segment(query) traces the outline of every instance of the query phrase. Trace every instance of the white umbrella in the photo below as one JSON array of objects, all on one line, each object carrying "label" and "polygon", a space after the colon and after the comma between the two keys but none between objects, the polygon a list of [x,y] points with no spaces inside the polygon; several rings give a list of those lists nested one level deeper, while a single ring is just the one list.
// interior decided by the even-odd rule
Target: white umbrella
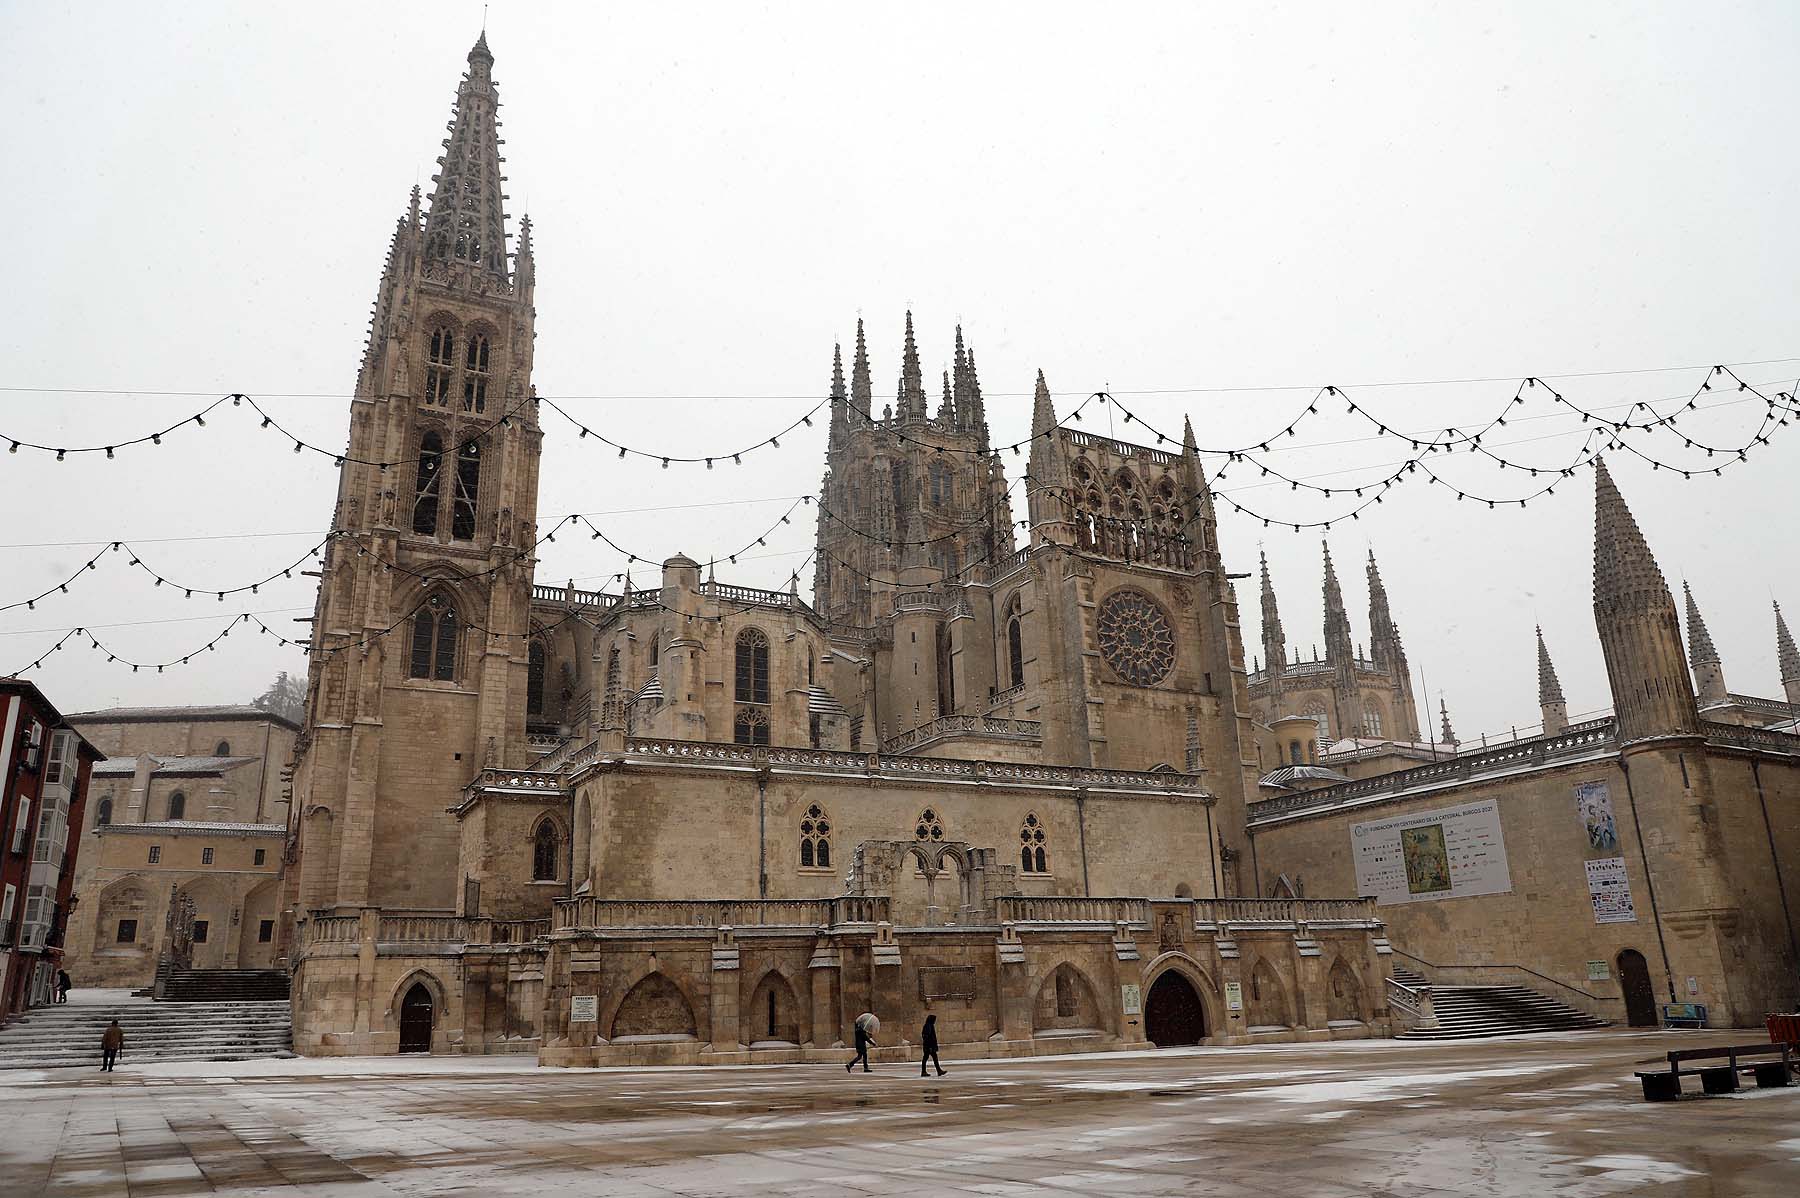
[{"label": "white umbrella", "polygon": [[855,1023],[863,1028],[868,1035],[872,1036],[880,1030],[880,1019],[871,1012],[865,1012],[856,1018]]}]

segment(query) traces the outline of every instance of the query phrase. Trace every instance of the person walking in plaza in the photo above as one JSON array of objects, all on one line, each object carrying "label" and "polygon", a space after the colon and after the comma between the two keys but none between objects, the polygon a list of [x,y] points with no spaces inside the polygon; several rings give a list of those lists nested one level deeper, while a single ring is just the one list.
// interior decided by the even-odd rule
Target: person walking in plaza
[{"label": "person walking in plaza", "polygon": [[942,1076],[946,1073],[938,1059],[939,1049],[936,1026],[936,1014],[927,1014],[922,1031],[922,1044],[921,1077],[927,1076],[926,1066],[928,1062],[935,1067],[938,1076]]},{"label": "person walking in plaza", "polygon": [[854,1025],[854,1040],[856,1055],[846,1065],[846,1071],[851,1072],[860,1060],[865,1072],[872,1072],[869,1059],[869,1048],[877,1043],[873,1040],[873,1033],[879,1030],[879,1019],[872,1013],[866,1012],[856,1018]]},{"label": "person walking in plaza", "polygon": [[115,1018],[104,1031],[102,1039],[102,1048],[103,1058],[102,1071],[113,1071],[117,1057],[123,1046],[124,1040],[123,1031]]},{"label": "person walking in plaza", "polygon": [[70,977],[66,970],[59,969],[57,975],[57,988],[55,1002],[61,1004],[66,1004],[68,999],[68,993],[72,985]]}]

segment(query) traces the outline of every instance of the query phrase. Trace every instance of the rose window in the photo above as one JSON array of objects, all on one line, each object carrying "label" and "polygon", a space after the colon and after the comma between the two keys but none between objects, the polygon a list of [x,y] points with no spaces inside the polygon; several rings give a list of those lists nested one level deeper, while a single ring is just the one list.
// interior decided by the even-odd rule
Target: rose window
[{"label": "rose window", "polygon": [[1105,661],[1122,680],[1137,686],[1151,687],[1165,678],[1173,666],[1175,655],[1173,634],[1167,619],[1158,605],[1141,591],[1125,590],[1110,595],[1100,606],[1097,626],[1100,649]]}]

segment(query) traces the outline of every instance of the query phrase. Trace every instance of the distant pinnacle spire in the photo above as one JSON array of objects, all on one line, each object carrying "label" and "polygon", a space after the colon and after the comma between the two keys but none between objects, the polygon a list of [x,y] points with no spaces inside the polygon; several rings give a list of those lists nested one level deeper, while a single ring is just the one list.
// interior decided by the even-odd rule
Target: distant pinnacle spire
[{"label": "distant pinnacle spire", "polygon": [[830,396],[834,403],[841,402],[846,399],[846,392],[841,350],[841,344],[834,344],[834,358]]},{"label": "distant pinnacle spire", "polygon": [[[1774,606],[1776,625],[1779,673],[1784,684],[1790,687],[1800,684],[1800,651],[1777,602]],[[1790,703],[1794,701],[1790,688]]]},{"label": "distant pinnacle spire", "polygon": [[857,323],[851,382],[851,405],[865,417],[872,413],[872,383],[865,338],[863,321],[859,316]]},{"label": "distant pinnacle spire", "polygon": [[947,370],[943,372],[943,387],[938,419],[950,427],[954,427],[956,422],[956,406],[952,391],[951,373]]},{"label": "distant pinnacle spire", "polygon": [[1687,624],[1690,663],[1695,666],[1703,664],[1716,664],[1720,662],[1719,655],[1695,600],[1690,584],[1684,579],[1683,584]]},{"label": "distant pinnacle spire", "polygon": [[910,308],[906,313],[901,375],[897,399],[899,415],[903,421],[909,418],[922,419],[926,417],[926,396],[923,389],[922,374],[915,339],[912,314]]},{"label": "distant pinnacle spire", "polygon": [[968,359],[960,323],[955,326],[952,379],[956,421],[955,426],[959,428],[968,427],[973,406],[969,392],[969,380]]},{"label": "distant pinnacle spire", "polygon": [[1566,702],[1540,626],[1536,630],[1536,638],[1538,661],[1539,700],[1541,705]]},{"label": "distant pinnacle spire", "polygon": [[1323,555],[1323,595],[1325,615],[1324,631],[1327,656],[1330,660],[1348,663],[1354,659],[1352,636],[1341,588],[1327,542],[1322,541]]},{"label": "distant pinnacle spire", "polygon": [[439,158],[427,227],[425,258],[428,262],[463,266],[505,281],[507,277],[503,183],[497,128],[498,94],[490,73],[494,59],[482,34],[468,54],[469,69],[459,85],[449,137],[444,140],[444,155]]},{"label": "distant pinnacle spire", "polygon": [[1279,615],[1276,594],[1273,587],[1266,554],[1259,550],[1261,577],[1262,640],[1265,655],[1269,664],[1271,681],[1278,682],[1287,658],[1285,635]]},{"label": "distant pinnacle spire", "polygon": [[1441,737],[1443,742],[1454,748],[1460,743],[1453,730],[1447,710],[1447,705],[1440,695]]},{"label": "distant pinnacle spire", "polygon": [[980,387],[974,352],[971,346],[966,353],[967,399],[959,400],[958,411],[964,425],[979,433],[978,448],[985,452],[989,447],[989,431],[985,416],[985,409]]}]

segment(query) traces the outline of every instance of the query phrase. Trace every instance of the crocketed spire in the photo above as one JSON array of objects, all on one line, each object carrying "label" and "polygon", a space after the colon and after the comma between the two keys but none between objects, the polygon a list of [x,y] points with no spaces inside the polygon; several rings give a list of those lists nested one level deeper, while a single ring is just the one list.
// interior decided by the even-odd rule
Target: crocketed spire
[{"label": "crocketed spire", "polygon": [[1341,589],[1327,542],[1322,541],[1324,570],[1323,591],[1325,614],[1324,631],[1327,659],[1350,661],[1354,656],[1354,646]]},{"label": "crocketed spire", "polygon": [[1603,603],[1643,608],[1659,601],[1673,604],[1664,577],[1641,532],[1602,459],[1595,458],[1596,502],[1594,563],[1594,594],[1596,605]]},{"label": "crocketed spire", "polygon": [[1279,614],[1276,594],[1273,587],[1266,554],[1259,550],[1261,578],[1262,643],[1268,666],[1270,688],[1279,689],[1283,668],[1287,660],[1286,639]]},{"label": "crocketed spire", "polygon": [[1800,651],[1777,602],[1774,606],[1776,626],[1779,672],[1790,704],[1800,705]]},{"label": "crocketed spire", "polygon": [[840,403],[847,398],[841,351],[841,344],[834,344],[834,358],[830,396],[834,403]]},{"label": "crocketed spire", "polygon": [[1728,696],[1721,660],[1689,585],[1685,579],[1683,585],[1687,623],[1689,658],[1694,674],[1697,694],[1702,704],[1707,705],[1725,701]]},{"label": "crocketed spire", "polygon": [[866,345],[863,320],[859,317],[857,321],[856,336],[852,370],[850,399],[852,407],[865,417],[871,416],[872,406],[872,382]]},{"label": "crocketed spire", "polygon": [[949,427],[955,427],[956,421],[956,407],[952,392],[951,373],[947,370],[943,372],[942,395],[938,417],[939,422]]},{"label": "crocketed spire", "polygon": [[1458,746],[1459,742],[1454,732],[1447,710],[1447,705],[1441,695],[1440,700],[1441,730],[1441,740],[1453,749]]},{"label": "crocketed spire", "polygon": [[906,313],[901,375],[897,398],[898,416],[903,422],[909,419],[924,420],[927,416],[927,401],[922,382],[922,373],[914,333],[912,313],[909,309]]},{"label": "crocketed spire", "polygon": [[1041,368],[1037,373],[1033,407],[1032,432],[1034,439],[1042,438],[1058,425],[1051,395],[1043,372]]},{"label": "crocketed spire", "polygon": [[1595,459],[1596,485],[1594,572],[1594,610],[1613,698],[1619,738],[1625,743],[1696,733],[1700,725],[1694,689],[1683,644],[1678,611],[1657,563],[1602,459]]},{"label": "crocketed spire", "polygon": [[507,280],[504,199],[497,121],[498,95],[490,73],[494,60],[483,34],[468,54],[469,68],[459,86],[448,137],[444,141],[426,226],[426,262],[446,265],[464,264],[503,283]]},{"label": "crocketed spire", "polygon": [[984,402],[980,387],[974,352],[971,345],[966,354],[967,397],[958,401],[958,412],[965,426],[979,434],[978,449],[985,453],[989,448],[989,430],[985,415]]},{"label": "crocketed spire", "polygon": [[1558,704],[1566,702],[1552,661],[1548,653],[1540,625],[1536,630],[1536,638],[1538,658],[1539,705]]}]

